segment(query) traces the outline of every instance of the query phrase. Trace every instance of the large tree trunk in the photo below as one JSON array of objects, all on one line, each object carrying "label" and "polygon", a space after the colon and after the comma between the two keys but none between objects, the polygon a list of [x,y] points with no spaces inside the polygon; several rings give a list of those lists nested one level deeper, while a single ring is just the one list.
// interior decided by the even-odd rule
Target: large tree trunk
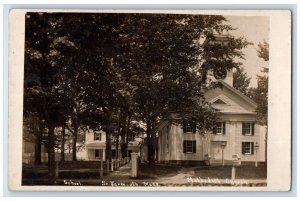
[{"label": "large tree trunk", "polygon": [[119,159],[119,135],[117,135],[116,146],[116,159]]},{"label": "large tree trunk", "polygon": [[76,155],[77,151],[77,143],[78,129],[78,125],[76,122],[74,125],[73,139],[72,146],[72,161],[77,161]]},{"label": "large tree trunk", "polygon": [[35,141],[35,159],[34,164],[37,165],[41,164],[41,154],[42,140],[43,128],[43,124],[41,120],[39,120],[39,128]]},{"label": "large tree trunk", "polygon": [[110,131],[106,131],[106,160],[109,160],[110,162],[112,161],[111,148],[111,133],[108,132]]},{"label": "large tree trunk", "polygon": [[118,130],[117,134],[116,138],[117,136],[116,143],[116,159],[119,159],[120,158],[119,153],[119,138],[121,134],[121,116],[122,116],[120,111],[119,109],[118,116]]},{"label": "large tree trunk", "polygon": [[128,136],[130,124],[131,117],[129,116],[124,116],[122,129],[121,136],[121,142],[122,140],[121,146],[121,150],[122,158],[127,157],[131,157],[127,155],[128,145]]},{"label": "large tree trunk", "polygon": [[48,132],[48,174],[50,181],[50,182],[54,182],[55,174],[55,140],[54,131],[55,127],[52,125],[50,126],[48,126],[49,131]]},{"label": "large tree trunk", "polygon": [[129,131],[130,126],[131,116],[128,116],[127,121],[127,123],[125,127],[125,144],[126,156],[128,157],[132,157],[129,155],[127,155],[128,151],[128,147],[129,139],[128,137],[129,133],[130,129]]},{"label": "large tree trunk", "polygon": [[127,149],[125,139],[125,135],[126,134],[122,133],[121,138],[121,157],[123,158],[127,157]]},{"label": "large tree trunk", "polygon": [[65,161],[65,128],[66,130],[65,125],[64,123],[62,127],[61,140],[61,161]]},{"label": "large tree trunk", "polygon": [[154,166],[155,162],[155,140],[153,140],[153,135],[151,134],[148,144],[148,161],[150,166]]},{"label": "large tree trunk", "polygon": [[153,125],[153,122],[149,121],[147,121],[147,132],[146,130],[147,136],[148,153],[148,160],[149,166],[154,166],[155,164],[155,133],[154,129],[152,125]]},{"label": "large tree trunk", "polygon": [[42,139],[40,135],[38,135],[37,137],[36,135],[35,147],[35,151],[34,158],[35,156],[34,164],[37,165],[41,164],[41,147]]}]

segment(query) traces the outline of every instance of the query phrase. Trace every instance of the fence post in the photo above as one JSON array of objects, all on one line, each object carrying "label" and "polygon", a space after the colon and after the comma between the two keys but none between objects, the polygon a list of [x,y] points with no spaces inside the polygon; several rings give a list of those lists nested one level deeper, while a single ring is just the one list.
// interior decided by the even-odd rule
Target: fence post
[{"label": "fence post", "polygon": [[106,161],[107,167],[106,165],[107,170],[107,174],[109,174],[109,160]]},{"label": "fence post", "polygon": [[103,161],[100,161],[100,178],[104,177],[103,176]]},{"label": "fence post", "polygon": [[111,171],[113,172],[114,171],[114,167],[113,158],[111,161]]},{"label": "fence post", "polygon": [[138,172],[137,168],[138,168],[137,160],[138,154],[136,153],[131,153],[131,165],[132,163],[131,168],[131,176],[132,178],[136,178],[137,176],[137,172]]},{"label": "fence post", "polygon": [[235,180],[236,168],[233,164],[232,169],[231,179],[234,180]]},{"label": "fence post", "polygon": [[55,165],[55,178],[56,180],[59,176],[59,162],[56,162]]}]

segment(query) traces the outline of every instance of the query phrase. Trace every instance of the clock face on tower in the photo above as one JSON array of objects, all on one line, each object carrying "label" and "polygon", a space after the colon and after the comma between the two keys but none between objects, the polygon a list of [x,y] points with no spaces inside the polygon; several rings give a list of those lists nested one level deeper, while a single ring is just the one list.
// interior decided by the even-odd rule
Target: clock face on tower
[{"label": "clock face on tower", "polygon": [[214,76],[217,80],[221,79],[225,79],[227,75],[227,70],[224,68],[217,68],[213,70],[213,74]]}]

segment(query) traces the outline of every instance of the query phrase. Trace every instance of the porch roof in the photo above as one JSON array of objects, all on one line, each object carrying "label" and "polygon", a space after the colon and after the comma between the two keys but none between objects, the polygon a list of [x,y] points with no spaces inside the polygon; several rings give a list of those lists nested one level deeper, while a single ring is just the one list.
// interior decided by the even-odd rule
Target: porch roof
[{"label": "porch roof", "polygon": [[89,148],[105,148],[106,147],[105,143],[101,142],[92,142],[94,143],[90,143],[86,144],[86,147]]}]

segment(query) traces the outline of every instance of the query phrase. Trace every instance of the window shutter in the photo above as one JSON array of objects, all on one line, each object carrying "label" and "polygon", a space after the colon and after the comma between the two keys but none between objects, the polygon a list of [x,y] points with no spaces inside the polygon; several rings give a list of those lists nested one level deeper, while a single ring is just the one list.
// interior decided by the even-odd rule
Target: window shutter
[{"label": "window shutter", "polygon": [[214,125],[213,130],[213,134],[216,134],[216,125]]},{"label": "window shutter", "polygon": [[254,135],[254,133],[255,123],[252,123],[252,133],[250,134]]},{"label": "window shutter", "polygon": [[192,122],[193,129],[193,133],[196,133],[196,122]]},{"label": "window shutter", "polygon": [[245,133],[244,130],[245,132],[244,126],[245,128],[244,123],[242,123],[242,135],[245,135]]},{"label": "window shutter", "polygon": [[251,142],[251,155],[254,155],[254,142]]},{"label": "window shutter", "polygon": [[187,123],[184,119],[183,121],[183,132],[186,133],[186,123]]},{"label": "window shutter", "polygon": [[196,141],[193,141],[193,153],[196,153]]},{"label": "window shutter", "polygon": [[245,144],[245,142],[242,142],[242,153],[244,156],[245,152],[245,148],[244,150]]},{"label": "window shutter", "polygon": [[226,122],[223,122],[223,135],[225,135],[226,131]]},{"label": "window shutter", "polygon": [[96,139],[96,133],[94,131],[94,142]]},{"label": "window shutter", "polygon": [[186,153],[186,141],[183,141],[183,153]]}]

